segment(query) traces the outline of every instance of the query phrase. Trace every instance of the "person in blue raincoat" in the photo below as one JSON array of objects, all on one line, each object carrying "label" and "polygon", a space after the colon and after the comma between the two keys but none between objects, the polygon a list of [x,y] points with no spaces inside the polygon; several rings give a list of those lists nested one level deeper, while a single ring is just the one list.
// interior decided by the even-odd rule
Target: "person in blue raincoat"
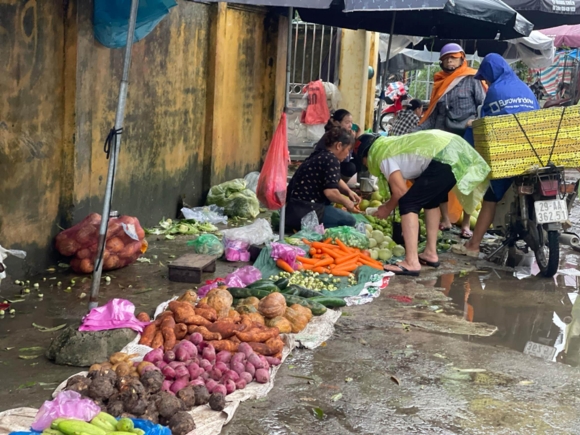
[{"label": "person in blue raincoat", "polygon": [[[489,54],[483,60],[474,78],[488,82],[489,88],[481,110],[481,117],[512,114],[540,109],[539,103],[531,90],[516,74],[505,60],[499,54]],[[497,203],[501,201],[513,182],[513,178],[491,180],[489,188],[485,195],[481,211],[472,238],[464,245],[454,245],[454,252],[474,257],[478,257],[480,244],[494,219]],[[466,141],[473,140],[469,130],[465,137]]]}]

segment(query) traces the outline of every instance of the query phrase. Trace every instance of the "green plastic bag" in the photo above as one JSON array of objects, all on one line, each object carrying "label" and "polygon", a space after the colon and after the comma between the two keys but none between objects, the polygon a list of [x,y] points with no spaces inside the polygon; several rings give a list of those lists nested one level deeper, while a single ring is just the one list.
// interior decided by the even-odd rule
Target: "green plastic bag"
[{"label": "green plastic bag", "polygon": [[236,179],[214,186],[210,190],[206,201],[208,205],[214,204],[224,208],[225,215],[232,217],[254,218],[258,216],[260,212],[259,210],[260,206],[256,194],[246,187],[246,181],[242,179]]},{"label": "green plastic bag", "polygon": [[203,234],[194,240],[187,243],[189,246],[193,246],[195,252],[199,254],[210,255],[220,257],[224,254],[224,247],[222,243],[215,235],[211,234]]},{"label": "green plastic bag", "polygon": [[348,226],[342,226],[340,227],[330,228],[326,230],[324,235],[324,239],[329,238],[335,239],[337,238],[343,242],[346,246],[362,249],[367,249],[369,245],[369,241],[365,234],[359,232],[356,228]]},{"label": "green plastic bag", "polygon": [[303,229],[303,230],[300,231],[292,235],[291,238],[300,239],[300,240],[305,239],[309,241],[320,241],[323,239],[323,235],[313,231]]}]

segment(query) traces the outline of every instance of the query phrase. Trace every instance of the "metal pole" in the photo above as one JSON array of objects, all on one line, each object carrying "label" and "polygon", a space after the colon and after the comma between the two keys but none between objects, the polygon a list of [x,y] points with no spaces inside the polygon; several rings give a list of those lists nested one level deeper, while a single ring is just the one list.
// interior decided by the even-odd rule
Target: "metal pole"
[{"label": "metal pole", "polygon": [[321,38],[320,51],[319,66],[318,79],[322,80],[322,73],[323,53],[323,46],[325,34],[325,27],[326,26],[322,25],[322,33]]},{"label": "metal pole", "polygon": [[393,12],[390,31],[386,57],[383,77],[380,85],[381,87],[380,93],[379,108],[377,116],[378,121],[375,126],[375,134],[379,129],[380,119],[383,108],[383,103],[386,103],[384,94],[387,81],[388,77],[388,72],[392,43],[392,38],[394,33],[394,29],[396,20],[396,11]]},{"label": "metal pole", "polygon": [[125,49],[122,80],[120,84],[118,104],[116,113],[115,124],[115,131],[119,132],[115,135],[115,143],[110,145],[114,147],[109,155],[109,163],[103,208],[102,217],[99,234],[98,249],[92,281],[89,303],[89,310],[98,307],[98,297],[103,265],[103,261],[104,247],[108,225],[111,201],[114,187],[114,179],[116,173],[121,141],[121,135],[120,131],[123,125],[128,89],[128,82],[131,60],[131,55],[134,38],[139,0],[132,0],[130,14],[126,45]]},{"label": "metal pole", "polygon": [[[292,52],[292,24],[294,13],[293,7],[289,8],[288,32],[287,55],[287,60],[286,83],[285,90],[286,90],[284,111],[288,114],[289,110],[290,99],[289,88],[290,84]],[[285,220],[286,204],[280,209],[280,214],[279,240],[282,241],[284,240],[285,228]]]}]

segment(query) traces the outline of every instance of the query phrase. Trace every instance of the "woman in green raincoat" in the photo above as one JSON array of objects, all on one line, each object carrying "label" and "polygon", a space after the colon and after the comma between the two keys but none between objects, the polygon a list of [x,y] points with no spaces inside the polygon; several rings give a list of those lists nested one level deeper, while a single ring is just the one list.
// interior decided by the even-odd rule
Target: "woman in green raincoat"
[{"label": "woman in green raincoat", "polygon": [[[405,260],[395,265],[387,265],[384,269],[398,275],[420,276],[421,265],[440,267],[436,248],[440,216],[439,205],[446,200],[450,191],[454,190],[467,213],[473,212],[483,195],[487,186],[486,179],[490,169],[486,162],[467,142],[457,135],[438,130],[429,130],[398,137],[382,137],[373,142],[371,146],[358,148],[356,157],[369,169],[371,174],[379,178],[379,186],[381,193],[386,194],[389,185],[392,197],[379,208],[375,216],[381,219],[386,219],[398,205],[400,211],[402,228],[406,251]],[[427,241],[425,251],[418,256],[419,212],[425,210]],[[413,181],[411,188],[407,187],[407,180]]]}]

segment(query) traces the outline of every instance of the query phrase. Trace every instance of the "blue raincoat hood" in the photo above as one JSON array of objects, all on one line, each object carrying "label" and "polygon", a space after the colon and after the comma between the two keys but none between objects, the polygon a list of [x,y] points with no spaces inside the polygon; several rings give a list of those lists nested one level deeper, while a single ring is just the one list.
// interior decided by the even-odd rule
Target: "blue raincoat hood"
[{"label": "blue raincoat hood", "polygon": [[486,56],[482,62],[475,78],[481,80],[487,80],[489,87],[483,105],[481,113],[481,117],[503,115],[541,109],[535,96],[526,84],[522,82],[506,61],[498,54],[493,53]]}]

